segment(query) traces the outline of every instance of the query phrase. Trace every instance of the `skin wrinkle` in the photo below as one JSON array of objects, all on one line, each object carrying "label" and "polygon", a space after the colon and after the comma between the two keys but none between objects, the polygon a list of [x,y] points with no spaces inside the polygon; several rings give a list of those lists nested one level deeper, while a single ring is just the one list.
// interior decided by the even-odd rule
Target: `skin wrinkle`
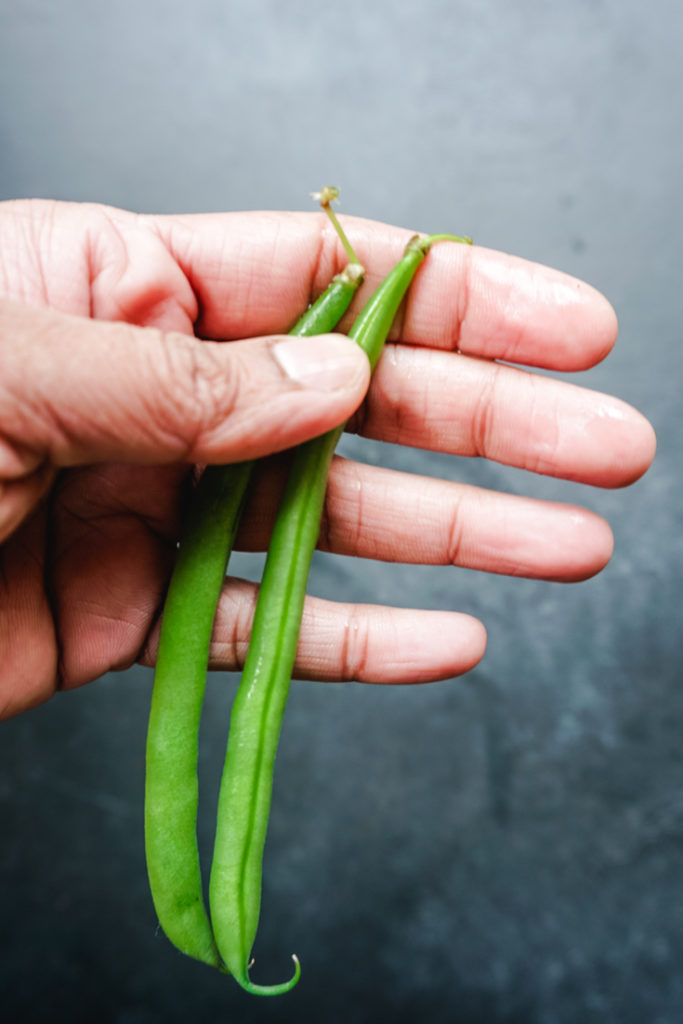
[{"label": "skin wrinkle", "polygon": [[355,538],[360,538],[362,534],[365,508],[365,494],[361,479],[358,474],[354,483],[354,489],[356,497],[356,515],[354,525]]},{"label": "skin wrinkle", "polygon": [[463,564],[462,553],[464,545],[465,535],[464,523],[461,520],[460,514],[461,504],[461,499],[458,499],[450,515],[445,546],[447,563],[453,566],[457,566]]},{"label": "skin wrinkle", "polygon": [[473,263],[472,251],[470,247],[464,247],[463,252],[464,266],[457,294],[457,313],[450,339],[450,347],[452,352],[459,353],[461,349],[461,340],[469,325],[469,314],[471,306],[471,283]]},{"label": "skin wrinkle", "polygon": [[343,667],[348,664],[350,637],[350,631],[351,615],[349,614],[345,620],[343,625],[340,649],[340,655],[341,669],[340,674],[342,681],[346,681],[346,679]]},{"label": "skin wrinkle", "polygon": [[[329,479],[324,495],[319,537],[317,547],[322,550],[331,551],[335,549],[335,536],[334,525],[336,518],[331,510],[331,503],[333,499],[332,490]],[[355,525],[349,524],[351,531],[355,531],[355,537],[358,537],[361,526],[360,518],[357,514],[354,518]],[[334,455],[332,460],[334,464],[341,456]],[[339,500],[339,496],[335,495],[333,500]],[[345,519],[345,526],[349,521]]]},{"label": "skin wrinkle", "polygon": [[[214,344],[197,345],[193,340],[176,332],[166,333],[147,327],[155,332],[157,344],[152,344],[145,350],[141,348],[141,355],[148,355],[152,361],[149,378],[155,380],[155,390],[142,398],[144,405],[135,417],[140,436],[159,440],[174,447],[173,461],[184,462],[193,461],[196,450],[233,415],[239,403],[242,388],[240,382],[247,376],[238,353],[228,366],[221,362]],[[182,430],[174,425],[181,424]]]},{"label": "skin wrinkle", "polygon": [[[315,213],[315,230],[311,241],[304,236],[300,239],[297,231],[297,254],[300,248],[307,253],[312,249],[308,260],[309,268],[306,288],[301,290],[303,295],[293,304],[297,310],[286,323],[284,318],[281,325],[276,326],[275,333],[286,333],[294,326],[304,308],[308,307],[327,287],[334,274],[341,268],[337,263],[336,252],[331,254],[330,237],[326,229],[327,216]],[[274,242],[272,246],[271,270],[276,279],[280,279],[283,274],[283,268],[288,266],[293,255],[286,243],[284,247],[285,253],[281,255],[279,244],[283,232],[281,218],[273,218],[276,228]],[[254,269],[255,280],[262,268],[257,264]],[[324,275],[329,265],[334,267],[326,280]],[[298,226],[298,220],[289,216],[287,221]],[[290,286],[288,292],[292,291]]]},{"label": "skin wrinkle", "polygon": [[[66,501],[63,487],[55,492],[55,507],[59,509],[59,551],[55,543],[51,560],[54,576],[73,567],[72,553],[77,556],[85,535],[86,544],[90,546],[93,535],[105,538],[110,533],[130,543],[131,530],[126,528],[130,520],[135,522],[134,536],[146,535],[153,537],[154,544],[146,550],[158,553],[158,560],[168,563],[171,552],[175,550],[176,533],[169,534],[152,514],[144,515],[133,507],[120,500],[120,481],[107,474],[106,470],[90,467],[78,471],[80,480],[85,484],[76,490],[71,486],[68,493],[84,508],[83,514]],[[120,612],[113,616],[97,610],[95,603],[78,593],[78,615],[85,618],[88,634],[101,620],[129,625],[103,670],[112,670],[135,663],[146,646],[149,631],[161,610],[162,594],[158,594],[155,603],[150,607],[146,601],[132,606],[135,617]],[[75,683],[66,669],[69,660],[65,645],[62,641],[62,688],[71,688],[84,682],[79,678]],[[104,497],[98,500],[92,476],[103,476]],[[79,523],[86,534],[69,529],[70,524]],[[106,592],[107,579],[107,575],[98,590],[99,597]],[[116,580],[112,596],[116,604],[119,584]],[[68,618],[73,618],[74,606],[70,604]],[[134,640],[139,634],[143,637],[141,643]]]},{"label": "skin wrinkle", "polygon": [[40,409],[48,423],[43,429],[44,436],[50,436],[50,444],[47,454],[42,457],[48,459],[54,464],[60,465],[60,452],[67,450],[78,440],[82,424],[81,411],[77,408],[71,408],[65,412],[61,411],[63,403],[53,400],[49,393],[40,394]]},{"label": "skin wrinkle", "polygon": [[[322,265],[324,256],[327,249],[324,225],[321,223],[318,248],[314,259],[311,265],[311,271],[309,276],[308,295],[307,307],[311,305],[327,286],[327,283],[320,287],[319,280],[323,278]],[[333,275],[331,273],[326,280],[329,281]]]},{"label": "skin wrinkle", "polygon": [[[190,284],[166,246],[157,219],[144,215],[117,216],[115,211],[105,208],[98,216],[96,230],[88,224],[85,233],[91,281],[90,301],[93,315],[98,319],[121,320],[140,326],[150,325],[189,334],[196,316],[196,299]],[[140,278],[139,266],[145,266],[145,276]]]},{"label": "skin wrinkle", "polygon": [[17,260],[6,264],[5,276],[7,283],[4,295],[29,304],[39,304],[39,300],[34,294],[35,288],[31,286],[36,275],[35,269],[36,256],[30,236],[31,234],[32,219],[29,211],[33,208],[33,204],[29,202],[26,214],[23,204],[16,202],[9,205],[9,230],[3,232],[3,252],[18,252]]},{"label": "skin wrinkle", "polygon": [[321,512],[319,536],[318,539],[318,547],[324,550],[329,550],[331,543],[331,518],[329,510],[330,490],[328,480],[328,486],[325,493]]},{"label": "skin wrinkle", "polygon": [[[279,218],[268,218],[274,225],[274,231],[271,243],[272,260],[271,265],[273,272],[276,273],[280,270],[283,260],[279,250],[281,249],[281,241],[283,234],[282,223]],[[255,282],[258,274],[258,264],[252,264],[252,282]]]},{"label": "skin wrinkle", "polygon": [[10,290],[9,274],[6,265],[2,259],[2,252],[0,249],[0,297],[9,294]]},{"label": "skin wrinkle", "polygon": [[[158,422],[164,436],[172,437],[181,449],[178,461],[190,461],[202,438],[213,431],[217,423],[225,421],[232,415],[239,400],[240,382],[244,372],[235,359],[226,367],[217,357],[217,353],[211,344],[201,345],[185,341],[184,336],[171,336],[160,334],[161,348],[166,362],[161,379],[167,396],[161,399],[157,391],[152,397],[150,413]],[[160,421],[167,409],[170,413],[167,426]],[[182,435],[177,431],[176,423],[182,424]],[[159,377],[159,365],[155,360],[156,373]]]},{"label": "skin wrinkle", "polygon": [[[88,221],[88,232],[90,244],[94,253],[105,250],[99,258],[100,267],[92,281],[91,290],[91,305],[95,319],[126,320],[123,308],[116,300],[116,294],[127,268],[127,245],[119,227],[107,209],[103,208],[98,213],[101,222],[92,224]],[[100,304],[98,284],[99,280],[104,278],[102,291],[105,297],[104,302]],[[115,284],[111,286],[107,280],[110,275],[115,275]],[[92,236],[93,231],[98,242],[93,246]],[[108,309],[108,302],[113,302],[116,308]],[[106,228],[102,230],[103,223]]]},{"label": "skin wrinkle", "polygon": [[408,294],[402,299],[393,322],[391,326],[387,340],[397,340],[403,337],[405,324],[407,319],[408,307],[410,300],[410,289]]},{"label": "skin wrinkle", "polygon": [[87,269],[88,291],[88,311],[87,315],[92,320],[95,316],[95,305],[94,298],[98,273],[95,268],[94,252],[95,248],[92,230],[88,222],[84,236],[86,261]]},{"label": "skin wrinkle", "polygon": [[87,227],[84,223],[82,213],[78,206],[69,204],[64,211],[64,216],[60,216],[57,208],[52,206],[47,210],[46,219],[50,229],[42,260],[43,272],[46,278],[46,307],[56,311],[82,316],[89,316],[92,312],[91,306],[90,267],[90,246]]},{"label": "skin wrinkle", "polygon": [[[228,305],[230,326],[220,333],[227,341],[243,334],[243,320],[248,318],[249,312],[254,306],[252,295],[256,286],[258,260],[258,256],[248,251],[248,241],[240,237],[235,238],[227,230],[220,244],[219,262],[214,280],[218,281],[227,279],[236,281],[235,292],[240,295],[240,312],[236,310],[232,300]],[[206,311],[208,304],[203,300],[200,286],[189,276],[191,287]],[[235,246],[235,256],[231,260],[230,249]],[[208,305],[210,317],[215,315]],[[212,336],[215,332],[209,330],[208,335]],[[206,321],[202,320],[203,331]]]},{"label": "skin wrinkle", "polygon": [[235,626],[232,641],[232,656],[239,671],[243,670],[246,659],[256,603],[257,589],[251,589],[250,600],[239,604],[236,609]]},{"label": "skin wrinkle", "polygon": [[[90,402],[86,380],[81,380],[72,397],[73,404],[66,406],[61,395],[52,396],[48,386],[39,386],[37,400],[38,408],[46,421],[42,434],[50,439],[47,453],[53,463],[59,465],[68,462],[67,453],[77,446],[81,438],[88,436],[90,425],[89,418],[95,412],[96,434],[111,437],[114,443],[123,425],[118,419],[124,416],[123,410],[118,410],[118,418],[111,421],[104,432],[103,425],[96,420],[100,410],[87,412]],[[125,411],[125,424],[134,422],[141,436],[151,436],[148,417],[138,413],[137,418],[132,410]],[[117,322],[107,340],[114,349],[118,340],[131,330],[130,325]],[[41,385],[46,385],[50,376],[49,371],[42,374]],[[141,349],[141,355],[146,354]]]},{"label": "skin wrinkle", "polygon": [[[198,258],[195,254],[197,246],[201,246],[200,235],[188,229],[187,225],[181,219],[175,217],[159,222],[158,229],[161,237],[171,257],[182,272],[190,292],[193,296],[195,305],[195,314],[191,321],[194,335],[202,338],[205,333],[203,326],[206,318],[206,306],[201,289],[194,284],[190,271],[194,263]],[[224,234],[221,241],[221,254],[217,261],[219,265],[215,272],[205,271],[201,279],[207,282],[221,279],[222,272],[221,261],[226,262],[224,254],[228,243],[228,233]]]},{"label": "skin wrinkle", "polygon": [[[228,577],[226,581],[218,604],[209,654],[209,668],[223,668],[226,664],[225,651],[230,652],[227,662],[233,670],[242,671],[246,657],[258,592],[256,586],[236,577]],[[158,630],[156,639],[158,647]]]},{"label": "skin wrinkle", "polygon": [[492,457],[493,446],[492,442],[495,435],[495,397],[500,379],[500,368],[492,365],[490,375],[483,381],[476,397],[471,422],[471,445],[474,452],[478,457]]},{"label": "skin wrinkle", "polygon": [[370,408],[373,398],[373,385],[376,374],[373,374],[371,380],[369,389],[364,399],[352,415],[347,419],[345,430],[349,433],[354,434],[361,437],[366,436],[366,425],[370,415]]},{"label": "skin wrinkle", "polygon": [[[353,463],[344,460],[346,464],[344,495],[334,493],[334,502],[343,501],[347,507],[355,508],[353,519],[345,518],[343,536],[338,536],[332,525],[339,519],[330,513],[328,504],[332,499],[332,490],[329,485],[326,491],[324,506],[327,525],[325,535],[321,538],[318,546],[324,550],[331,551],[336,550],[339,546],[348,544],[352,549],[360,544],[364,528],[363,524],[365,511],[364,489],[361,477],[355,470]],[[349,490],[353,493],[355,500],[348,500]],[[335,456],[333,462],[341,457]],[[368,558],[372,556],[368,551]]]},{"label": "skin wrinkle", "polygon": [[56,474],[54,469],[45,461],[34,471],[22,478],[7,482],[4,488],[4,496],[0,486],[0,542],[6,539],[11,535],[24,518],[28,510],[33,506],[40,503],[49,491]]},{"label": "skin wrinkle", "polygon": [[[514,525],[510,526],[509,517],[506,513],[504,508],[499,505],[496,512],[497,527],[493,540],[489,530],[486,537],[481,539],[479,545],[481,560],[499,563],[499,573],[512,576],[524,576],[528,571],[528,557],[522,557],[522,551],[529,538],[527,533],[520,537],[519,527]],[[476,502],[476,498],[470,495],[472,502]]]},{"label": "skin wrinkle", "polygon": [[[181,268],[195,297],[198,307],[202,309],[202,315],[195,323],[201,336],[215,337],[217,332],[211,330],[210,323],[215,317],[213,303],[207,302],[203,294],[205,282],[228,280],[235,281],[234,292],[240,295],[239,309],[232,304],[226,305],[230,312],[230,325],[220,331],[220,339],[231,340],[253,333],[261,333],[257,325],[250,333],[249,320],[258,304],[251,298],[258,284],[259,271],[261,266],[259,255],[251,250],[249,242],[227,230],[221,240],[215,274],[209,276],[204,272],[198,277],[193,271],[194,261],[201,263],[200,255],[187,257],[187,265],[179,261],[178,254],[171,251],[171,255]],[[189,245],[190,254],[193,247]]]},{"label": "skin wrinkle", "polygon": [[[419,410],[416,415],[421,422],[429,422],[430,420],[433,403],[433,386],[431,381],[427,381],[423,391]],[[403,424],[408,418],[403,411],[404,403],[399,402],[396,420],[397,424],[397,434],[399,438],[404,435]],[[405,403],[407,407],[407,400]]]},{"label": "skin wrinkle", "polygon": [[[460,342],[469,320],[470,298],[470,280],[473,264],[473,248],[469,245],[441,242],[431,248],[429,254],[429,285],[424,285],[421,293],[420,270],[408,295],[408,301],[398,337],[404,345],[423,345],[417,314],[413,317],[413,311],[423,309],[423,316],[428,322],[434,333],[432,344],[435,349],[441,351],[456,352],[460,351]],[[458,287],[454,290],[449,286],[448,276],[444,268],[448,261],[455,261],[458,267]],[[424,315],[426,309],[430,310],[429,317]]]},{"label": "skin wrinkle", "polygon": [[[22,418],[18,417],[18,409],[14,410],[12,422],[7,425],[10,435],[10,450],[19,458],[20,464],[14,472],[18,476],[24,476],[35,471],[48,454],[36,445],[23,444],[14,439],[23,435],[49,434],[51,426],[56,426],[62,438],[68,435],[65,416],[59,414],[53,406],[49,390],[39,387],[38,400],[34,399]],[[17,365],[9,380],[10,398],[16,401],[17,397],[24,407],[27,401],[21,391],[21,376],[20,369]],[[48,346],[43,352],[41,363],[36,369],[36,376],[40,380],[50,375],[52,367],[45,363],[52,358],[52,347]],[[21,330],[25,317],[22,309],[18,308],[9,312],[8,320],[10,329],[15,322]],[[52,326],[49,321],[43,335],[49,340]],[[9,352],[10,367],[4,368],[11,373],[12,351]],[[78,410],[71,410],[72,414],[78,416]],[[55,355],[54,362],[56,367],[57,360]]]},{"label": "skin wrinkle", "polygon": [[135,664],[148,667],[153,667],[155,663],[158,647],[162,612],[166,597],[166,590],[165,588],[152,614],[150,629],[144,637],[135,658]]},{"label": "skin wrinkle", "polygon": [[[61,501],[60,506],[60,513],[74,523],[78,523],[85,531],[106,537],[109,531],[107,527],[120,521],[125,521],[132,518],[150,534],[153,538],[171,551],[176,549],[176,538],[170,539],[165,531],[155,527],[152,520],[149,516],[140,514],[135,508],[121,504],[116,510],[103,511],[99,513],[89,512],[81,514]],[[74,549],[78,548],[82,543],[82,538],[76,538],[69,544],[61,542],[58,561],[62,560]]]},{"label": "skin wrinkle", "polygon": [[[251,256],[246,255],[242,258],[237,260],[238,274],[246,283],[244,296],[241,302],[242,310],[249,311],[256,305],[252,297],[256,289],[258,274],[258,262]],[[227,339],[231,340],[244,334],[242,321],[238,320],[237,326],[227,333]],[[244,248],[244,242],[238,241],[238,251]],[[225,245],[227,246],[227,237]]]},{"label": "skin wrinkle", "polygon": [[524,320],[519,311],[519,297],[510,281],[507,288],[507,300],[500,316],[500,320],[505,326],[507,341],[502,357],[505,360],[513,363],[519,361],[519,352],[522,346],[524,326]]},{"label": "skin wrinkle", "polygon": [[[434,391],[436,384],[435,380],[426,379],[424,387],[417,390],[417,396],[414,389],[414,380],[420,371],[414,372],[409,361],[415,351],[419,360],[422,353],[416,346],[396,345],[397,357],[399,388],[395,394],[391,394],[392,389],[387,386],[384,390],[385,401],[391,411],[395,443],[401,444],[413,437],[428,425],[430,439],[429,446],[434,451],[434,425],[436,421],[434,414],[437,396]],[[450,416],[452,401],[450,394],[448,400],[448,415]]]},{"label": "skin wrinkle", "polygon": [[[307,307],[311,305],[326,289],[331,279],[347,265],[348,259],[337,236],[324,213],[320,213],[318,217],[318,225],[317,248],[315,254],[310,262],[310,270],[308,280],[308,290]],[[292,327],[295,320],[291,324],[283,325],[282,331]]]},{"label": "skin wrinkle", "polygon": [[187,276],[174,258],[173,253],[173,241],[178,230],[175,218],[170,218],[169,235],[168,243],[164,237],[157,219],[151,218],[154,225],[154,230],[168,255],[180,272],[186,285],[186,293],[192,300],[182,307],[187,320],[188,329],[187,333],[197,336],[197,326],[202,316],[202,309],[199,298]]},{"label": "skin wrinkle", "polygon": [[[387,425],[391,424],[388,431],[387,438],[388,443],[398,443],[403,433],[405,420],[409,414],[404,410],[402,400],[402,390],[393,391],[382,386],[382,377],[375,377],[375,383],[368,402],[368,407],[372,406],[373,411],[377,409],[382,409],[387,420]],[[399,347],[394,345],[395,350]]]},{"label": "skin wrinkle", "polygon": [[369,657],[369,649],[370,639],[367,621],[359,613],[357,605],[352,605],[347,619],[344,625],[344,637],[342,647],[342,657],[341,672],[343,681],[362,681],[366,674]]},{"label": "skin wrinkle", "polygon": [[[412,375],[408,364],[401,354],[404,346],[392,345],[386,346],[372,379],[370,387],[365,399],[347,423],[347,430],[360,436],[381,437],[386,443],[399,443],[407,423],[414,418],[414,410],[403,409],[403,381],[408,380]],[[381,410],[382,432],[374,430],[371,425]],[[389,374],[383,373],[383,366],[388,364],[399,373]]]},{"label": "skin wrinkle", "polygon": [[[336,533],[334,529],[334,524],[337,519],[332,510],[333,502],[344,501],[344,497],[339,494],[338,490],[334,487],[332,467],[343,461],[345,465],[345,478],[351,475],[347,460],[336,454],[333,457],[323,502],[318,543],[317,547],[321,550],[328,552],[334,550],[335,546]],[[354,542],[359,535],[358,531],[360,523],[360,518],[357,514],[354,518],[355,526],[355,533]],[[344,536],[348,536],[346,529],[347,520],[344,520],[345,528]],[[350,526],[350,530],[354,530],[354,526]],[[355,486],[353,480],[350,485]]]},{"label": "skin wrinkle", "polygon": [[[53,208],[48,207],[43,218],[35,223],[34,236],[34,243],[36,255],[36,268],[39,278],[39,284],[42,303],[47,308],[50,304],[49,287],[45,267],[44,252],[49,253],[51,248],[51,238],[54,231],[54,222],[55,216]],[[43,244],[46,240],[47,244]]]},{"label": "skin wrinkle", "polygon": [[390,346],[392,368],[396,369],[398,373],[383,375],[381,370],[374,375],[368,400],[368,418],[380,410],[383,421],[384,438],[387,442],[401,444],[405,438],[409,445],[415,432],[412,428],[414,424],[427,424],[433,422],[433,399],[429,381],[419,399],[419,409],[408,400],[414,375],[409,360],[410,345],[396,345]]},{"label": "skin wrinkle", "polygon": [[[547,473],[552,476],[552,467],[557,464],[557,456],[561,449],[561,432],[557,412],[557,407],[552,405],[542,413],[539,407],[538,390],[539,380],[532,375],[528,375],[526,382],[529,396],[523,402],[524,407],[529,409],[529,421],[534,425],[529,433],[537,438],[534,453],[529,455],[527,469],[538,474]],[[542,429],[536,427],[537,421],[542,421]]]},{"label": "skin wrinkle", "polygon": [[[88,646],[77,630],[70,629],[68,643],[63,639],[60,646],[61,656],[60,689],[71,689],[83,685],[87,680],[83,678],[83,661],[88,661],[90,656],[97,651],[97,640],[102,633],[109,638],[109,655],[101,672],[125,670],[137,662],[141,645],[135,642],[138,636],[148,637],[159,604],[132,609],[137,613],[135,616],[118,611],[111,615],[98,606],[107,595],[106,586],[101,586],[97,602],[80,599],[78,604],[69,607],[67,619],[74,617],[74,611],[78,613],[77,618],[88,627],[81,633],[91,641]],[[113,590],[110,597],[118,598],[118,590]],[[99,629],[104,624],[105,630]]]},{"label": "skin wrinkle", "polygon": [[165,578],[165,585],[161,587],[155,604],[151,607],[147,628],[144,633],[142,642],[133,662],[148,666],[154,666],[158,649],[162,616],[171,575],[171,555],[176,553],[177,547],[176,539],[170,540],[166,537],[164,546],[167,550],[169,561],[169,568]]}]

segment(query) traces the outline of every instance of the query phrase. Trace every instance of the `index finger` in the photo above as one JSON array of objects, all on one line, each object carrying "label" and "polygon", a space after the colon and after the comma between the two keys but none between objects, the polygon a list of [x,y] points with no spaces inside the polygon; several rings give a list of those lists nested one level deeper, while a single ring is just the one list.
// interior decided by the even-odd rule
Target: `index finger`
[{"label": "index finger", "polygon": [[[617,332],[616,315],[607,300],[594,288],[566,274],[523,259],[475,246],[444,243],[435,245],[418,273],[391,337],[403,342],[562,371],[582,370],[600,361],[613,346]],[[251,212],[153,218],[155,227],[190,282],[201,309],[196,331],[205,338],[232,339],[286,331],[347,261],[343,249],[322,213]],[[411,231],[359,218],[345,217],[342,222],[362,264],[366,267],[366,280],[340,329],[346,329],[373,290],[400,257]]]}]

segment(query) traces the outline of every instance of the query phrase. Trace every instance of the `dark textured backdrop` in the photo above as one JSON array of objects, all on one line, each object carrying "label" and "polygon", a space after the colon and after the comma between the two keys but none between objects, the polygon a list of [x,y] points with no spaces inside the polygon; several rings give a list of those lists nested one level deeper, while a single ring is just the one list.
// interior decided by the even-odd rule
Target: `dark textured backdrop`
[{"label": "dark textured backdrop", "polygon": [[[627,492],[601,492],[480,463],[350,441],[346,450],[404,468],[585,504],[607,516],[616,531],[615,559],[600,577],[574,587],[320,556],[310,582],[314,593],[470,611],[482,617],[491,636],[485,661],[468,678],[418,689],[295,684],[278,761],[258,956],[278,978],[296,949],[305,972],[299,989],[283,1000],[256,1002],[230,982],[174,953],[158,930],[146,887],[142,834],[143,749],[151,676],[141,669],[110,677],[0,726],[0,1003],[3,1021],[126,1024],[217,1024],[224,1021],[572,1024],[583,1022],[674,1024],[683,1020],[683,738],[681,598],[681,236],[683,17],[679,0],[344,0],[169,3],[165,0],[0,0],[0,198],[37,196],[101,201],[147,212],[308,207],[307,192],[331,180],[343,188],[343,210],[427,231],[448,229],[471,233],[479,243],[563,268],[599,286],[616,306],[622,327],[617,349],[584,382],[628,399],[653,420],[660,448],[652,472]],[[202,754],[206,777],[201,833],[210,840],[212,800],[235,678],[215,677],[210,684]]]}]

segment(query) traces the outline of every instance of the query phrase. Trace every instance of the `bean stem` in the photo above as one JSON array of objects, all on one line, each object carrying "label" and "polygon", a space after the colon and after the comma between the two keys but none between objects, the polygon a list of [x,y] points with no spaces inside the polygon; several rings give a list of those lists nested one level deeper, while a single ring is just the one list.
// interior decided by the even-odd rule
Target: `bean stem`
[{"label": "bean stem", "polygon": [[339,195],[339,189],[334,186],[326,186],[318,193],[312,193],[313,197],[319,200],[320,204],[333,226],[344,248],[348,258],[351,263],[356,262],[356,256],[345,232],[332,208],[331,203],[337,199]]}]

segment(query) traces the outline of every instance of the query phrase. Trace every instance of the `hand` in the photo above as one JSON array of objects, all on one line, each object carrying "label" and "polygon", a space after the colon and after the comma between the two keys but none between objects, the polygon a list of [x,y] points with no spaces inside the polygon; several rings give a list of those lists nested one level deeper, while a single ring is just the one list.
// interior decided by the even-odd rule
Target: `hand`
[{"label": "hand", "polygon": [[[56,688],[74,687],[138,661],[153,663],[160,611],[194,463],[221,463],[268,455],[322,432],[354,413],[368,386],[367,362],[351,341],[337,335],[306,342],[282,336],[346,260],[320,214],[251,213],[148,218],[100,206],[17,201],[0,206],[0,716],[12,715],[49,697]],[[642,416],[619,400],[501,364],[497,360],[564,371],[588,368],[606,355],[617,337],[614,312],[596,291],[557,272],[481,249],[446,244],[434,247],[413,285],[395,338],[380,362],[366,401],[350,425],[369,437],[484,458],[607,488],[629,484],[646,470],[654,454],[654,433]],[[603,519],[587,511],[334,460],[321,543],[330,551],[388,560],[462,566],[560,581],[583,579],[602,569],[612,553],[612,534]],[[483,626],[465,614],[337,605],[310,598],[305,612],[296,671],[298,676],[390,682],[423,681],[455,675],[476,665],[486,646]],[[219,608],[211,661],[227,669],[238,668],[246,651],[255,588],[243,581],[229,581]],[[410,232],[347,217],[344,224],[369,274],[342,331],[367,296],[399,256]],[[281,473],[262,474],[237,545],[266,547]]]}]

